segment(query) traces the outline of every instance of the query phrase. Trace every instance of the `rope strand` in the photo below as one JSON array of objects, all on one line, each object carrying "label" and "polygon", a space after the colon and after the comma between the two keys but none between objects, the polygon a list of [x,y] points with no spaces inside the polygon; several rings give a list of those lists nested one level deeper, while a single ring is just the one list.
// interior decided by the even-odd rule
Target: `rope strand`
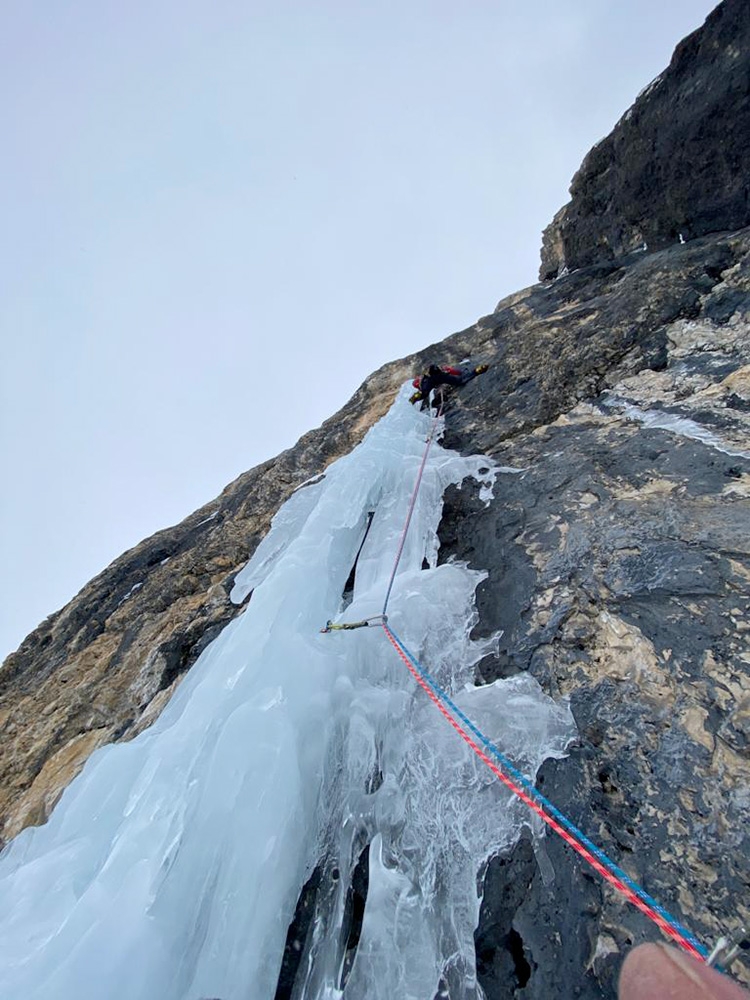
[{"label": "rope strand", "polygon": [[409,527],[411,522],[428,457],[442,411],[443,404],[441,395],[440,405],[433,419],[430,431],[413,491],[398,550],[386,592],[382,613],[385,617],[393,585],[403,551]]},{"label": "rope strand", "polygon": [[[615,888],[648,917],[667,935],[694,957],[706,960],[708,952],[698,939],[663,908],[534,787],[452,701],[387,624],[383,621],[382,626],[389,640],[414,677],[446,719],[476,754],[504,784]],[[512,776],[505,773],[480,747],[451,713],[457,716]]]}]

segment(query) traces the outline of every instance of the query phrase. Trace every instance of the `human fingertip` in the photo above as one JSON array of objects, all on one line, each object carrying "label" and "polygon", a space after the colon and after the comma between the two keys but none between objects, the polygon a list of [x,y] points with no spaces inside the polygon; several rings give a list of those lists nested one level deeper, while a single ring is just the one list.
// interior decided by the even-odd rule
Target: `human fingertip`
[{"label": "human fingertip", "polygon": [[619,1000],[700,1000],[750,1000],[750,994],[728,977],[723,975],[700,961],[674,948],[659,944],[645,944],[633,949],[626,958],[621,971],[618,996]]}]

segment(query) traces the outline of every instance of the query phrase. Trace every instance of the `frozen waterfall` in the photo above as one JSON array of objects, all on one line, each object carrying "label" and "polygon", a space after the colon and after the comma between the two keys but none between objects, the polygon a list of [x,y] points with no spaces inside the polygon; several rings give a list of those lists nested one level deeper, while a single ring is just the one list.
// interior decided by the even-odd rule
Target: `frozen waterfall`
[{"label": "frozen waterfall", "polygon": [[[9,1000],[273,1000],[287,934],[302,887],[315,871],[318,885],[310,931],[298,945],[300,959],[293,996],[299,1000],[432,1000],[443,986],[454,997],[477,998],[473,934],[478,918],[477,874],[486,858],[515,842],[528,815],[436,713],[377,627],[320,635],[327,618],[359,619],[380,613],[431,419],[408,404],[405,385],[393,406],[353,452],[330,466],[323,477],[298,489],[275,516],[271,530],[235,583],[235,601],[253,592],[246,608],[201,655],[156,723],[134,741],[99,749],[64,794],[47,825],[23,831],[0,856],[0,996]],[[455,562],[437,566],[437,532],[445,487],[471,476],[483,483],[488,501],[499,470],[483,457],[462,457],[433,444],[389,607],[390,622],[464,711],[532,777],[547,756],[561,756],[574,731],[569,709],[549,700],[528,675],[474,688],[473,668],[494,642],[468,638],[475,621],[474,592],[483,575]],[[364,855],[368,861],[367,894],[359,939],[353,943],[349,930],[353,876]],[[350,605],[341,598],[357,560]]]}]

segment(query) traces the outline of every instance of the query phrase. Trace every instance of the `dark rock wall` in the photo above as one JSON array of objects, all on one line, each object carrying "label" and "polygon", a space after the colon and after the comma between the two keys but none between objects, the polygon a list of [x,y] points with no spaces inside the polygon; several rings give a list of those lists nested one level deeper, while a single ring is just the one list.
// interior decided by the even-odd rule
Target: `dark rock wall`
[{"label": "dark rock wall", "polygon": [[543,235],[541,280],[552,278],[563,272],[621,256],[646,245],[650,251],[712,232],[734,230],[750,225],[750,200],[748,177],[750,162],[750,4],[745,0],[725,0],[709,16],[704,26],[679,44],[668,68],[644,91],[607,137],[593,148],[570,184],[571,201],[558,213]]},{"label": "dark rock wall", "polygon": [[[569,697],[581,738],[566,760],[546,763],[538,779],[543,792],[654,896],[706,942],[750,917],[750,441],[750,231],[634,257],[616,269],[589,268],[532,290],[523,298],[524,336],[519,344],[514,327],[521,303],[481,322],[496,329],[496,366],[448,401],[446,443],[463,451],[482,451],[503,464],[527,469],[523,475],[501,477],[495,502],[486,509],[470,487],[450,492],[441,527],[441,559],[458,558],[490,573],[478,592],[479,635],[504,629],[498,653],[479,664],[477,683],[529,670],[553,697]],[[551,834],[545,847],[555,870],[555,882],[546,884],[527,844],[488,865],[477,945],[481,982],[489,998],[615,997],[616,976],[624,953],[633,943],[658,937],[657,931]],[[659,422],[682,420],[672,431],[627,418],[630,405]],[[718,305],[730,300],[737,306],[731,314]]]}]

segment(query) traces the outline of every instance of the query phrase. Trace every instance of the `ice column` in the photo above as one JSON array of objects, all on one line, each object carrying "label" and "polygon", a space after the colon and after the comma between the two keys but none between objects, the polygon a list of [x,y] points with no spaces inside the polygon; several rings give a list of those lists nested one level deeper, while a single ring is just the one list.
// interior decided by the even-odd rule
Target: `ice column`
[{"label": "ice column", "polygon": [[[245,611],[206,648],[155,725],[132,742],[99,749],[64,794],[47,825],[24,831],[0,856],[0,996],[28,1000],[247,1000],[273,1000],[286,934],[302,887],[314,868],[321,873],[314,925],[302,947],[296,997],[433,1000],[441,982],[467,998],[481,996],[475,984],[473,934],[479,910],[475,876],[484,859],[517,839],[524,813],[464,746],[416,686],[378,628],[321,635],[321,624],[341,612],[350,620],[379,613],[431,419],[409,405],[406,385],[388,413],[353,452],[330,466],[323,478],[298,490],[279,511],[268,535],[236,582],[235,601],[252,594]],[[437,532],[445,487],[473,476],[488,485],[500,474],[487,459],[451,453],[433,445],[389,608],[393,625],[471,717],[532,776],[545,756],[562,754],[573,730],[568,709],[552,703],[527,676],[475,689],[472,669],[492,641],[472,642],[475,588],[483,575],[458,564],[437,565]],[[352,880],[364,854],[369,860],[368,888],[359,941],[350,936]],[[352,604],[344,610],[342,593],[358,552]]]}]

